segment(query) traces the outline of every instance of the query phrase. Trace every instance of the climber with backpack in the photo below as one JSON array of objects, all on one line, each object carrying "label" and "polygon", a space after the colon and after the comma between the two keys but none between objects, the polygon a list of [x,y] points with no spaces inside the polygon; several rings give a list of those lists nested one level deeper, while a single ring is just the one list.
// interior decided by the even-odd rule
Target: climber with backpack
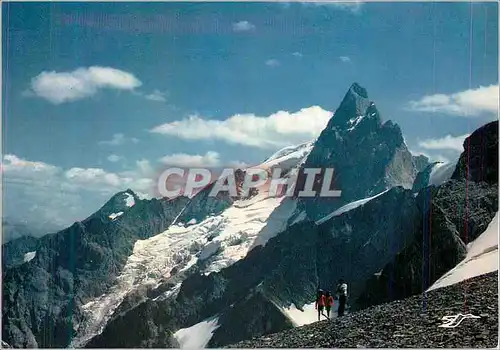
[{"label": "climber with backpack", "polygon": [[336,292],[338,296],[339,302],[338,312],[338,316],[343,316],[344,314],[346,304],[347,296],[347,285],[343,279],[339,279],[338,286],[337,284]]},{"label": "climber with backpack", "polygon": [[334,299],[330,292],[328,290],[325,295],[325,307],[327,314],[327,318],[330,319],[330,312],[334,304]]},{"label": "climber with backpack", "polygon": [[322,289],[318,289],[316,299],[315,305],[315,309],[318,310],[318,321],[320,321],[320,317],[322,313],[326,303],[324,292]]}]

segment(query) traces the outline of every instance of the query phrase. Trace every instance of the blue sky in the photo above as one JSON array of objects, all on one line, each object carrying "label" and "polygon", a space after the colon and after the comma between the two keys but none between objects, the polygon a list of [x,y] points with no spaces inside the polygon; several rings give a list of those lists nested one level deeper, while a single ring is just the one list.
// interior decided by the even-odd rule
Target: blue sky
[{"label": "blue sky", "polygon": [[147,196],[153,186],[154,173],[166,161],[182,165],[257,164],[282,146],[310,140],[317,136],[351,84],[356,81],[367,88],[370,98],[376,102],[384,119],[391,119],[401,126],[409,148],[416,153],[424,153],[436,159],[452,160],[458,156],[464,136],[487,122],[498,118],[498,11],[496,3],[358,3],[353,5],[284,3],[3,3],[3,87],[3,129],[4,214],[26,220],[64,225],[82,219],[95,210],[114,192],[130,187]]}]

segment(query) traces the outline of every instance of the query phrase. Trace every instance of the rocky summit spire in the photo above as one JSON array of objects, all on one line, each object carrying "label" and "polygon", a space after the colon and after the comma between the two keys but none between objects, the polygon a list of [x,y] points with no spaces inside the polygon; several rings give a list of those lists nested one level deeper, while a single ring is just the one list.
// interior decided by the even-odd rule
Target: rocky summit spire
[{"label": "rocky summit spire", "polygon": [[[365,117],[365,116],[372,117],[376,115],[378,116],[378,112],[373,114],[376,110],[373,102],[369,100],[367,90],[356,82],[350,86],[340,105],[335,112],[328,125],[328,128],[338,128],[342,129],[351,127],[352,121]],[[369,111],[370,107],[374,111]]]},{"label": "rocky summit spire", "polygon": [[411,189],[416,173],[412,157],[405,144],[402,133],[398,125],[390,121],[382,123],[380,114],[374,102],[369,99],[367,90],[355,82],[350,87],[328,125],[318,138],[303,167],[316,168],[335,168],[335,189],[339,189],[343,192],[341,198],[318,198],[301,200],[304,204],[309,218],[316,219],[336,209],[343,204],[373,196],[394,186],[401,186]]}]

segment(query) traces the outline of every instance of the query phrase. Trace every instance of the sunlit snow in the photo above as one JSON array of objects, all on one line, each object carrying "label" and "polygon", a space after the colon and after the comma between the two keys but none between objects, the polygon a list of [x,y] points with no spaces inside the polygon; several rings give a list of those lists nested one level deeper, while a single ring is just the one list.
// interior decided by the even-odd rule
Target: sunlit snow
[{"label": "sunlit snow", "polygon": [[218,317],[212,317],[190,327],[181,329],[174,333],[174,337],[179,343],[181,349],[202,349],[206,347],[212,337],[215,330],[219,327],[218,322]]},{"label": "sunlit snow", "polygon": [[349,128],[348,127],[348,131],[353,131],[356,127],[361,121],[364,117],[365,116],[358,116],[356,118],[352,118],[349,120],[349,124],[352,126]]},{"label": "sunlit snow", "polygon": [[[79,338],[73,342],[72,346],[81,346],[94,335],[99,334],[116,308],[126,296],[137,288],[146,284],[155,287],[163,280],[188,269],[195,264],[202,264],[203,269],[200,273],[209,273],[219,271],[245,257],[250,250],[259,245],[264,245],[273,237],[286,228],[286,224],[296,207],[296,201],[286,197],[270,197],[268,191],[259,189],[259,194],[248,199],[236,201],[220,215],[210,216],[199,222],[193,219],[184,222],[178,222],[181,212],[172,225],[164,232],[145,240],[140,240],[135,243],[133,253],[129,258],[116,283],[107,293],[83,306],[87,319],[79,332]],[[312,147],[312,142],[280,151],[284,156],[271,159],[257,167],[269,169],[278,166],[288,170],[299,166],[306,158]],[[178,289],[174,288],[166,293],[175,294]]]},{"label": "sunlit snow", "polygon": [[118,217],[122,215],[123,215],[124,212],[119,212],[117,213],[113,213],[108,216],[111,220],[115,220]]},{"label": "sunlit snow", "polygon": [[438,186],[450,179],[455,169],[457,161],[454,162],[446,163],[441,162],[434,165],[429,176],[429,181],[428,185],[433,185]]}]

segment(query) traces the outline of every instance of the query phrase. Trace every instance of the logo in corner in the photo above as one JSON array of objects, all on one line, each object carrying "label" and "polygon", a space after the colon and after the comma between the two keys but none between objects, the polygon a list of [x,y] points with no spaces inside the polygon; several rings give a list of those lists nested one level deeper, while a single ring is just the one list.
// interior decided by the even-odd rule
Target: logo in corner
[{"label": "logo in corner", "polygon": [[437,327],[448,328],[454,328],[460,325],[460,324],[464,319],[469,318],[479,319],[481,317],[470,314],[468,314],[464,315],[460,313],[454,316],[443,316],[441,320],[445,323]]}]

